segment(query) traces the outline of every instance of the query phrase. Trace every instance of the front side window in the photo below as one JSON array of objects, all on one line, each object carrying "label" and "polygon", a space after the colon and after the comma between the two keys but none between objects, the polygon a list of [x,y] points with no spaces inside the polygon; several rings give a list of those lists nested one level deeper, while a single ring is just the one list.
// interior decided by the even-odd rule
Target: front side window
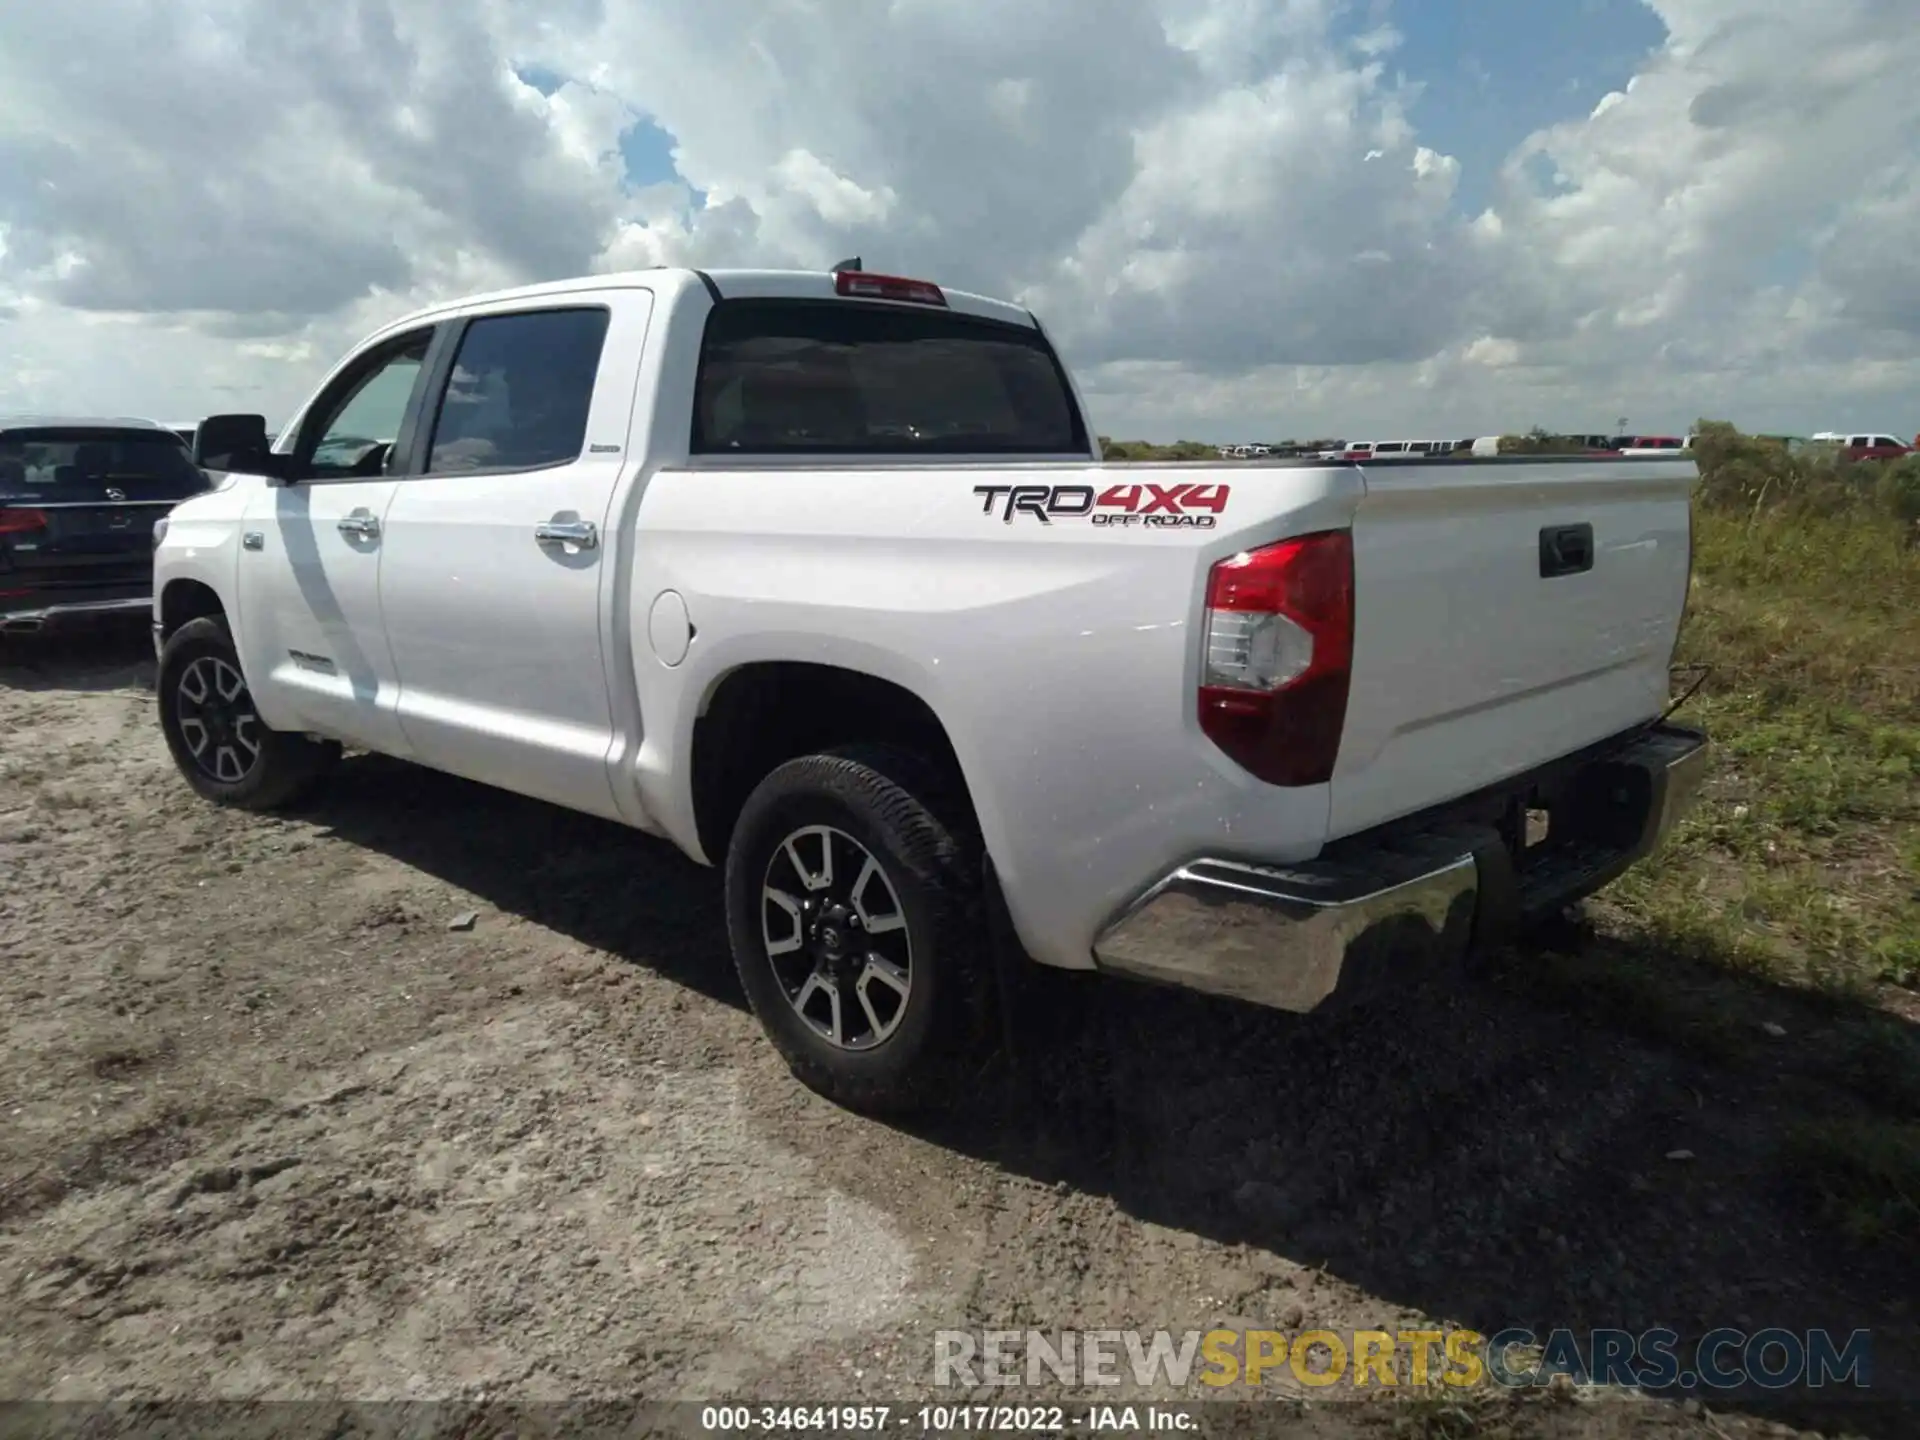
[{"label": "front side window", "polygon": [[427,330],[400,339],[380,353],[335,398],[322,419],[306,431],[314,437],[305,471],[316,479],[381,475],[397,438],[426,355],[432,332]]},{"label": "front side window", "polygon": [[0,502],[53,504],[184,499],[207,489],[208,481],[173,434],[164,431],[118,430],[106,427],[41,427],[0,432]]},{"label": "front side window", "polygon": [[1065,376],[1046,339],[1037,329],[961,315],[944,309],[880,306],[848,301],[722,300],[709,317],[703,341],[692,431],[693,452],[729,455],[830,454],[961,454],[1088,455],[1091,446]]},{"label": "front side window", "polygon": [[597,307],[519,313],[478,318],[466,326],[438,412],[427,467],[428,474],[535,468],[575,461],[583,449],[590,408],[609,318],[607,309]]}]

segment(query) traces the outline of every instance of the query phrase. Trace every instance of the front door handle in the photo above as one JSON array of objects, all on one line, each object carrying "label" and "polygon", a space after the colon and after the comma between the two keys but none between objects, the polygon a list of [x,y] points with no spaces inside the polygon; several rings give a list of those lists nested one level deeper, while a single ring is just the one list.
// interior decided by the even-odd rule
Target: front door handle
[{"label": "front door handle", "polygon": [[568,522],[550,521],[537,524],[534,528],[534,535],[537,541],[543,544],[566,544],[575,545],[584,550],[591,550],[598,547],[598,527],[591,521]]},{"label": "front door handle", "polygon": [[341,518],[337,523],[338,530],[343,534],[368,538],[378,537],[380,530],[380,523],[377,517],[369,513],[354,513]]}]

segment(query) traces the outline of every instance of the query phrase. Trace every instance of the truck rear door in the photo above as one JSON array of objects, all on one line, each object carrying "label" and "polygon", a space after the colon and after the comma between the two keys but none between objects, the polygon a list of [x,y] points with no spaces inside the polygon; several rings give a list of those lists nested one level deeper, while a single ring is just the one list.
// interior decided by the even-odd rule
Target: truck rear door
[{"label": "truck rear door", "polygon": [[1697,471],[1692,460],[1583,459],[1368,467],[1365,493],[1352,525],[1355,606],[1351,690],[1332,787],[1330,832],[1335,838],[1474,791],[1611,736],[1662,712],[1669,695],[1669,668],[1690,575],[1690,495]]}]

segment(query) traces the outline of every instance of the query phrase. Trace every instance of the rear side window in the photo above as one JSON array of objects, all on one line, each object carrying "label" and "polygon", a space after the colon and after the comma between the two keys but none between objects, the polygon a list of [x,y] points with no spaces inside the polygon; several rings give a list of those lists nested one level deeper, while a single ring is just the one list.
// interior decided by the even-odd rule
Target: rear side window
[{"label": "rear side window", "polygon": [[466,326],[438,410],[426,469],[431,474],[538,468],[573,461],[581,455],[609,314],[597,307],[478,317]]},{"label": "rear side window", "polygon": [[691,441],[694,453],[744,455],[826,453],[1087,455],[1089,441],[1059,361],[1038,330],[930,309],[907,309],[843,301],[739,300],[720,302],[708,319],[702,346]]},{"label": "rear side window", "polygon": [[50,504],[184,499],[208,489],[208,482],[174,433],[159,431],[128,431],[105,428],[70,427],[26,429],[0,432],[0,501],[36,501]]}]

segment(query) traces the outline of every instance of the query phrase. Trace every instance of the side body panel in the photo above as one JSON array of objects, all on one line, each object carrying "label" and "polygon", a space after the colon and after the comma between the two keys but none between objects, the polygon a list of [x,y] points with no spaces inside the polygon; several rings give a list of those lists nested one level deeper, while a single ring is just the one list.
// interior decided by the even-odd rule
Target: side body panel
[{"label": "side body panel", "polygon": [[[680,846],[699,856],[689,781],[695,722],[712,691],[737,667],[769,660],[839,665],[897,683],[923,699],[941,720],[958,755],[1021,938],[1036,959],[1087,968],[1096,928],[1163,866],[1201,853],[1298,860],[1316,854],[1326,832],[1327,787],[1284,790],[1262,784],[1229,762],[1199,730],[1196,705],[1199,611],[1207,568],[1244,547],[1348,523],[1361,496],[1360,476],[1352,468],[1157,470],[1148,466],[950,466],[662,470],[651,477],[638,511],[629,627],[640,708],[649,722],[631,770],[648,812]],[[1126,526],[1007,510],[1010,486],[1024,483],[1093,497],[1115,486],[1157,487],[1170,496],[1196,485],[1225,486],[1221,512],[1187,511],[1212,527]],[[696,631],[683,659],[656,652],[647,621],[658,596],[672,591]]]}]

